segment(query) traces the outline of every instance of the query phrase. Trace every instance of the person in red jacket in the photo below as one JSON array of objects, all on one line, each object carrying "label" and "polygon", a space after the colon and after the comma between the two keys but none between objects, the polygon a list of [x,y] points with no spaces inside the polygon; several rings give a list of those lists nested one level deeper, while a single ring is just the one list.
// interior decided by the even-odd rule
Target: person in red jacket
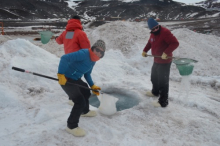
[{"label": "person in red jacket", "polygon": [[62,34],[58,37],[55,38],[56,42],[59,44],[64,44],[64,50],[65,54],[66,54],[70,53],[75,52],[81,49],[89,48],[91,47],[90,42],[86,34],[83,30],[82,23],[81,25],[80,17],[76,15],[77,16],[73,16],[72,19],[68,20],[67,27],[66,25],[66,30],[62,32]]},{"label": "person in red jacket", "polygon": [[151,71],[151,75],[152,89],[151,91],[147,91],[147,96],[155,97],[159,96],[159,100],[152,104],[156,107],[166,107],[168,104],[169,83],[170,67],[171,67],[172,59],[171,57],[173,56],[172,53],[179,45],[179,43],[175,36],[166,28],[159,25],[157,21],[156,21],[152,18],[151,17],[148,21],[148,26],[151,31],[151,34],[149,39],[148,42],[143,50],[142,57],[148,57],[147,53],[151,48],[151,52],[153,56],[161,56],[159,57],[154,57],[154,62]]},{"label": "person in red jacket", "polygon": [[[73,19],[68,20],[68,21],[65,32],[64,30],[61,35],[57,37],[55,37],[56,42],[59,44],[63,44],[64,46],[64,50],[65,54],[67,54],[78,51],[81,49],[86,49],[91,48],[90,42],[86,34],[83,30],[82,23],[81,25],[80,17],[76,15],[71,18]],[[75,105],[69,97],[69,101],[68,104],[73,105]]]}]

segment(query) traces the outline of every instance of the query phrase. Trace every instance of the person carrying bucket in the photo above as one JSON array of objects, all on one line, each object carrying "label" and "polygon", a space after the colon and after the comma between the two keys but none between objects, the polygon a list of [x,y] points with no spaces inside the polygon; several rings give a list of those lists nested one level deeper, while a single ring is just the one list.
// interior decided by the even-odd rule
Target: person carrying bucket
[{"label": "person carrying bucket", "polygon": [[[79,127],[78,126],[80,116],[83,116],[92,117],[96,116],[96,111],[93,111],[89,110],[89,100],[90,94],[91,96],[90,90],[76,86],[76,84],[79,85],[84,86],[88,88],[88,87],[87,83],[88,83],[91,88],[93,91],[92,92],[98,96],[99,94],[100,93],[96,90],[101,90],[101,88],[95,85],[92,79],[91,74],[93,67],[98,60],[103,57],[106,49],[105,43],[103,40],[99,40],[95,42],[95,44],[91,47],[93,48],[86,49],[82,49],[76,52],[70,53],[62,56],[59,65],[58,70],[58,74],[57,74],[59,81],[59,83],[65,92],[74,103],[74,104],[69,117],[67,121],[67,132],[75,136],[83,136],[86,134],[85,130]],[[83,75],[87,82],[85,83],[81,78]],[[71,83],[73,84],[66,84],[67,81]]]},{"label": "person carrying bucket", "polygon": [[[65,54],[66,54],[70,53],[75,52],[81,49],[90,48],[90,43],[89,39],[88,39],[86,34],[83,30],[83,28],[81,24],[80,17],[76,15],[77,16],[73,16],[72,19],[69,20],[66,27],[66,30],[62,32],[62,33],[59,37],[55,37],[56,42],[59,44],[63,44],[64,46],[64,50]],[[74,103],[73,103],[71,99],[70,98],[68,104],[73,106]]]},{"label": "person carrying bucket", "polygon": [[153,18],[149,18],[148,21],[148,26],[151,31],[150,33],[151,33],[150,37],[144,49],[143,50],[142,54],[143,58],[148,56],[147,52],[151,49],[152,55],[155,56],[161,56],[159,57],[154,57],[154,62],[151,70],[151,74],[152,90],[148,91],[147,91],[146,95],[152,97],[158,97],[159,95],[159,100],[152,104],[156,107],[166,107],[168,104],[169,85],[169,81],[170,69],[172,61],[172,53],[179,45],[179,43],[175,36],[166,28],[159,25],[157,21],[156,22]]},{"label": "person carrying bucket", "polygon": [[91,47],[90,42],[86,34],[83,30],[82,23],[81,25],[80,17],[76,15],[77,16],[73,16],[72,19],[68,20],[68,22],[66,26],[66,30],[62,32],[61,36],[55,37],[56,42],[59,44],[64,44],[64,50],[65,54],[66,54],[70,53],[75,52],[81,49],[89,48]]}]

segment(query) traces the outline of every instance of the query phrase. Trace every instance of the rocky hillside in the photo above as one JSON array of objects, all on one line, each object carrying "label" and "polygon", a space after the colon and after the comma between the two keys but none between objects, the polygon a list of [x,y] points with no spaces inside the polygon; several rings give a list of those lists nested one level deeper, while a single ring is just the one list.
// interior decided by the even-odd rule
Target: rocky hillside
[{"label": "rocky hillside", "polygon": [[1,0],[0,11],[0,19],[13,19],[30,20],[39,19],[58,18],[62,18],[62,17],[66,18],[72,16],[69,14],[74,13],[72,9],[69,8],[67,3],[62,0],[43,0],[45,1],[39,0],[3,0],[2,2]]},{"label": "rocky hillside", "polygon": [[38,19],[55,19],[53,18],[59,19],[64,18],[69,19],[73,15],[77,14],[83,17],[85,21],[91,21],[92,19],[99,20],[128,20],[140,21],[149,17],[158,18],[162,20],[171,20],[192,19],[203,18],[207,16],[217,15],[218,11],[207,11],[205,8],[197,6],[189,6],[170,0],[143,0],[126,3],[121,1],[113,0],[109,1],[93,0],[89,0],[79,1],[77,6],[73,8],[70,8],[65,0],[4,0],[0,6],[0,19],[9,20],[21,20],[30,21]]}]

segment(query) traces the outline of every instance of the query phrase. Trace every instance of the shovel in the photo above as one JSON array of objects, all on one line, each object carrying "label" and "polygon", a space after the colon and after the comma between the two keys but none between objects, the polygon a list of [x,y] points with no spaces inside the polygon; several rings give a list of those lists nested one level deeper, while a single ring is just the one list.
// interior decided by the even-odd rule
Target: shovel
[{"label": "shovel", "polygon": [[[197,63],[198,61],[193,59],[185,58],[173,57],[167,56],[167,58],[171,58],[175,60],[176,61],[172,61],[176,64],[177,61],[181,62],[181,65],[190,63],[187,61],[191,60],[189,61],[192,62]],[[154,57],[161,58],[161,56],[149,55],[146,56]],[[178,64],[179,64],[179,63],[178,62]]]},{"label": "shovel", "polygon": [[[179,71],[180,75],[185,76],[187,76],[191,74],[193,70],[194,66],[193,63],[197,63],[198,61],[193,59],[185,58],[169,57],[169,56],[166,58],[170,58],[174,59],[173,63],[176,64],[177,67]],[[161,59],[161,56],[148,55],[146,56],[155,57],[160,57]]]},{"label": "shovel", "polygon": [[[55,78],[48,76],[36,73],[25,70],[17,67],[12,67],[12,69],[18,71],[32,74],[38,76],[46,78],[57,81],[60,81],[56,78]],[[102,95],[103,93],[97,90],[94,90],[90,88],[80,85],[72,83],[67,81],[66,83],[69,84],[75,85],[81,88],[87,89],[90,90],[97,92],[100,92]]]}]

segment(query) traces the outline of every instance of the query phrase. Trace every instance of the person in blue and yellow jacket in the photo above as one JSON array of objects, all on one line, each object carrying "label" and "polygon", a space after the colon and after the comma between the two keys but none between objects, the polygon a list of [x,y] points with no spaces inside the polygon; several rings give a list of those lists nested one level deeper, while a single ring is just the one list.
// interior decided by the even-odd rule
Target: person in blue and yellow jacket
[{"label": "person in blue and yellow jacket", "polygon": [[[91,88],[92,89],[97,91],[93,91],[94,94],[99,95],[99,93],[97,90],[101,90],[101,88],[95,85],[92,79],[91,74],[93,67],[98,60],[104,56],[105,51],[106,47],[105,48],[105,43],[103,40],[99,40],[95,42],[95,44],[91,47],[93,48],[86,49],[82,49],[76,52],[70,53],[62,56],[59,65],[58,70],[58,74],[57,74],[59,81],[59,83],[65,92],[74,103],[74,105],[67,121],[67,132],[74,135],[75,136],[83,136],[87,133],[82,128],[78,127],[79,120],[80,116],[83,116],[92,117],[96,116],[96,111],[93,111],[89,110],[89,98],[91,94],[89,89],[82,88],[76,85],[78,85],[83,86],[87,88],[89,88],[87,84],[88,83]],[[86,84],[81,78],[83,75],[87,82]],[[73,84],[68,84],[68,83],[72,83]]]},{"label": "person in blue and yellow jacket", "polygon": [[[83,30],[83,26],[82,26],[80,18],[78,15],[74,15],[68,22],[66,26],[66,30],[62,32],[63,33],[59,36],[55,37],[56,42],[61,45],[62,43],[64,46],[64,50],[65,54],[66,54],[78,51],[81,49],[87,49],[91,47],[90,44],[90,42],[86,34]],[[73,106],[74,104],[71,99],[69,99],[68,104],[69,104]]]}]

